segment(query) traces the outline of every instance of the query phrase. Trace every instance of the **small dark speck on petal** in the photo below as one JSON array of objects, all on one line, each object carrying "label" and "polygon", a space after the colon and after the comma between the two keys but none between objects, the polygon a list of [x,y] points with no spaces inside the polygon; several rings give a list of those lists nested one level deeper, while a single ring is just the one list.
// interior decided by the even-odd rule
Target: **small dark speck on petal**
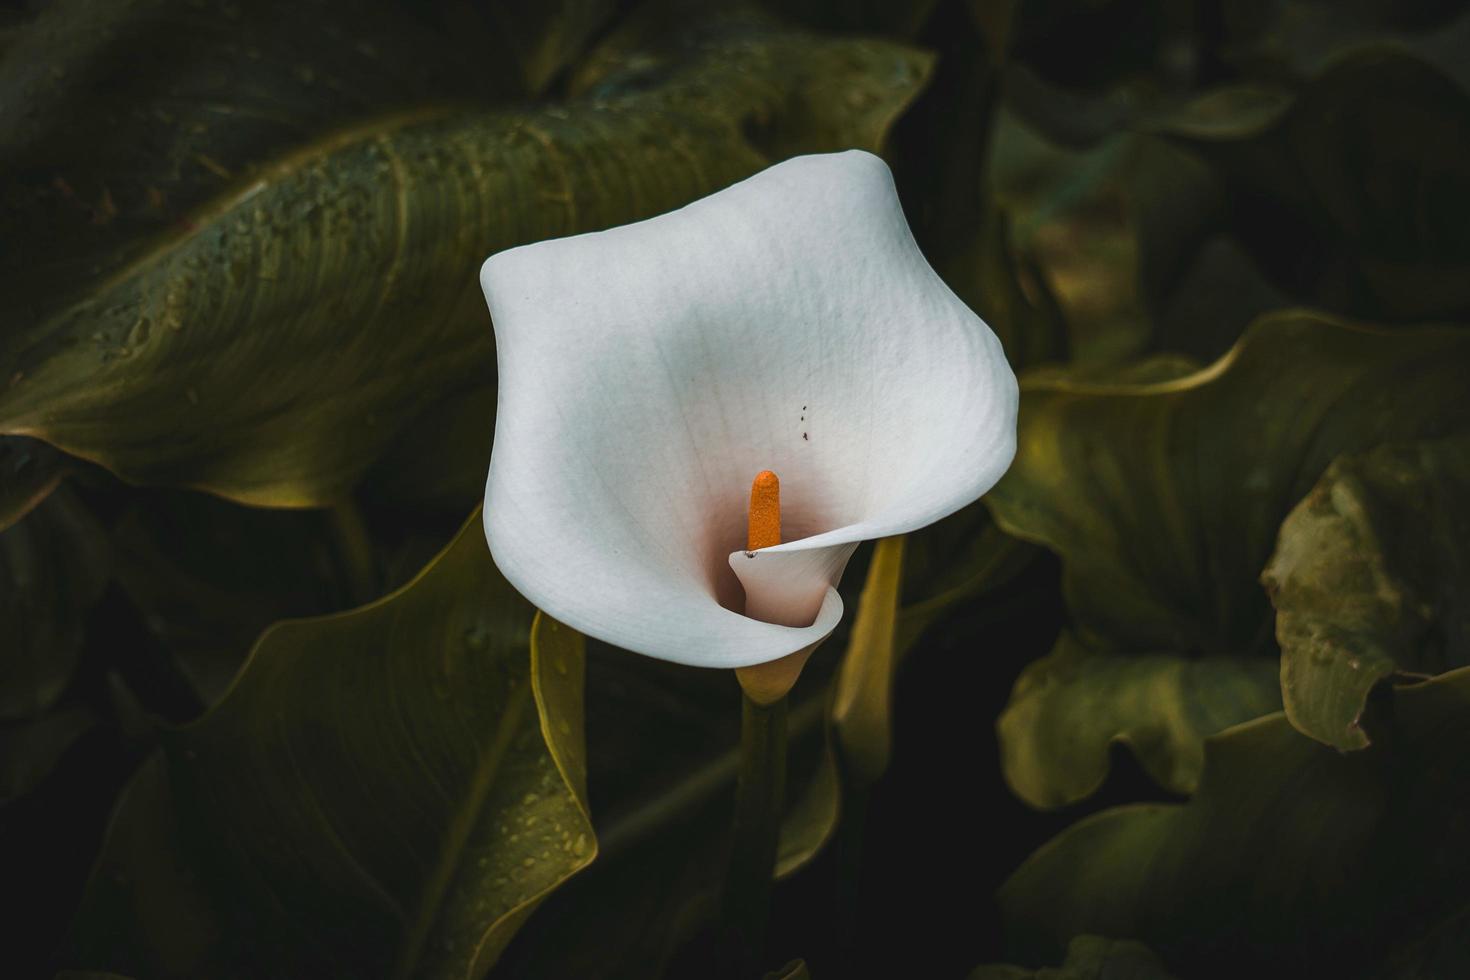
[{"label": "small dark speck on petal", "polygon": [[753,558],[756,556],[754,551],[745,551],[745,556],[748,558]]},{"label": "small dark speck on petal", "polygon": [[808,433],[804,432],[803,432],[802,436],[804,441],[809,441],[809,437]]}]

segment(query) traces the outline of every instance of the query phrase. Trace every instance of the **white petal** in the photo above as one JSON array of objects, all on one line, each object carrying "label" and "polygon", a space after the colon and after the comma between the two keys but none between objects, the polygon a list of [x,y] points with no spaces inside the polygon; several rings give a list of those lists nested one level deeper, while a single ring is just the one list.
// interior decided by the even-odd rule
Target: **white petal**
[{"label": "white petal", "polygon": [[[495,326],[500,376],[498,415],[484,512],[487,536],[498,567],[531,602],[584,633],[651,656],[688,664],[731,667],[770,661],[825,638],[842,615],[834,585],[856,542],[920,528],[972,502],[1002,475],[1014,452],[1017,386],[995,336],[936,276],[911,239],[887,167],[870,153],[850,152],[793,159],[675,212],[609,231],[538,243],[496,254],[480,275]],[[765,468],[781,477],[785,544],[746,556],[742,549],[750,481]],[[773,619],[798,622],[817,606],[810,626],[780,626],[743,615],[742,581]]]}]

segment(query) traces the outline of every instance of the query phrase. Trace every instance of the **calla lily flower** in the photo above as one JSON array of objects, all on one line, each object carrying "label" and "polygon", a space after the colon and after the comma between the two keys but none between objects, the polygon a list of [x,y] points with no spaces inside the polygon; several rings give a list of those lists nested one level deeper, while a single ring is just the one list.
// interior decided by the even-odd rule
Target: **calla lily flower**
[{"label": "calla lily flower", "polygon": [[[888,167],[871,153],[849,152],[793,158],[681,209],[628,226],[514,248],[488,258],[480,272],[496,335],[500,388],[483,520],[492,556],[508,580],[534,604],[573,628],[629,650],[682,664],[730,668],[767,663],[814,647],[836,627],[844,611],[835,585],[859,542],[916,530],[973,502],[999,479],[1014,456],[1018,391],[998,339],[927,264],[909,232]],[[752,479],[767,470],[780,476],[782,544],[745,550]]]}]

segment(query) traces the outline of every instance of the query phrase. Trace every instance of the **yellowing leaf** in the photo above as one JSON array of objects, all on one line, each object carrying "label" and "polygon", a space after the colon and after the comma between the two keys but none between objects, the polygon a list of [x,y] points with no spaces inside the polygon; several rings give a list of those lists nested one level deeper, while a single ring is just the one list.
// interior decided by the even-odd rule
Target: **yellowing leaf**
[{"label": "yellowing leaf", "polygon": [[877,541],[859,604],[848,647],[835,682],[832,721],[845,765],[859,778],[871,784],[886,770],[891,752],[892,689],[896,665],[896,626],[905,544],[905,536],[894,536]]},{"label": "yellowing leaf", "polygon": [[1383,446],[1363,454],[1339,457],[1283,523],[1277,549],[1261,577],[1277,610],[1276,633],[1282,649],[1281,684],[1287,717],[1303,732],[1340,749],[1361,749],[1370,741],[1361,721],[1373,687],[1396,673],[1435,674],[1470,662],[1470,613],[1465,600],[1470,575],[1470,441],[1461,437],[1437,441]]}]

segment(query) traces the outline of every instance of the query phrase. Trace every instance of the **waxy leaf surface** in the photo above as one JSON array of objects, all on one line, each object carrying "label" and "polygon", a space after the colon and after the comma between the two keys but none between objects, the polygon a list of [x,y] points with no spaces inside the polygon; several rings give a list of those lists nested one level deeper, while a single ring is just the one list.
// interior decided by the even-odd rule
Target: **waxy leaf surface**
[{"label": "waxy leaf surface", "polygon": [[[986,499],[1004,530],[1057,551],[1063,562],[1063,590],[1075,624],[1075,640],[1101,657],[1213,657],[1217,681],[1199,689],[1201,700],[1185,716],[1229,724],[1265,703],[1259,659],[1275,668],[1272,609],[1257,579],[1271,554],[1281,522],[1336,456],[1389,441],[1442,435],[1462,429],[1470,418],[1460,379],[1470,358],[1470,333],[1454,328],[1372,329],[1297,310],[1261,318],[1226,357],[1199,372],[1152,383],[1075,381],[1052,373],[1023,383],[1018,456],[1013,467]],[[1065,685],[1050,667],[1028,673],[1002,731],[1012,761],[1054,758],[1063,769],[1011,774],[1012,784],[1037,805],[1063,803],[1102,779],[1105,771],[1081,772],[1084,759],[1102,760],[1097,739],[1122,738],[1159,707],[1150,697],[1126,695],[1127,686],[1156,683],[1170,673],[1121,664],[1088,669],[1112,675],[1113,695],[1101,704],[1084,684]],[[1194,725],[1176,725],[1158,748],[1172,745],[1182,756],[1156,756],[1147,767],[1176,791],[1191,791],[1200,753],[1178,737]],[[1218,682],[1227,659],[1242,659],[1228,684]],[[1049,733],[1022,730],[1026,720],[1058,729]],[[1129,721],[1118,714],[1129,704],[1145,713]],[[1096,713],[1105,708],[1113,722],[1102,726]]]},{"label": "waxy leaf surface", "polygon": [[494,571],[476,515],[422,576],[383,600],[343,614],[281,623],[263,637],[233,689],[202,720],[167,734],[160,754],[140,773],[119,807],[77,923],[74,959],[82,965],[126,969],[152,976],[198,975],[228,968],[276,976],[367,975],[480,977],[494,962],[516,928],[543,897],[591,861],[597,849],[585,803],[581,637],[535,613]]},{"label": "waxy leaf surface", "polygon": [[72,276],[42,304],[6,314],[0,345],[0,432],[33,435],[105,465],[130,481],[199,487],[252,504],[295,506],[332,502],[344,493],[411,419],[441,398],[494,379],[493,339],[473,271],[483,256],[517,244],[613,226],[672,209],[758,171],[778,155],[855,146],[878,149],[893,118],[923,84],[930,61],[913,49],[881,41],[824,39],[744,17],[723,31],[709,25],[652,67],[605,78],[594,92],[561,106],[515,112],[421,104],[309,138],[245,174],[233,176],[176,222],[133,249],[122,267]]}]

